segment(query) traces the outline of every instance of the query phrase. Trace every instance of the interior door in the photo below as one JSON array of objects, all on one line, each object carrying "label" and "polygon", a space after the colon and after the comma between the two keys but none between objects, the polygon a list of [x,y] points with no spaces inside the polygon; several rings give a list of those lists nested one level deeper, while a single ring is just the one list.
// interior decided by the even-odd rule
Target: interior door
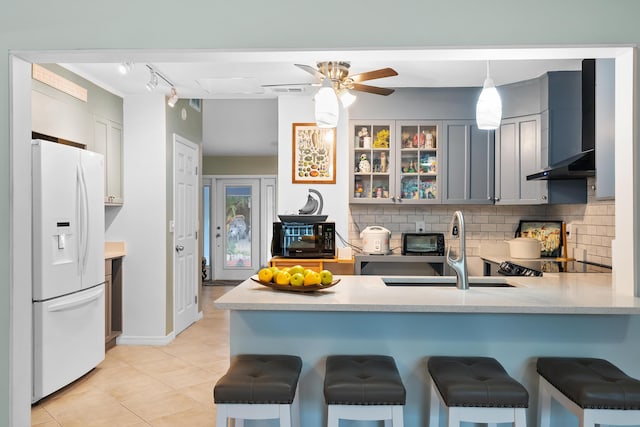
[{"label": "interior door", "polygon": [[197,237],[199,196],[197,171],[198,159],[198,149],[197,145],[177,135],[174,135],[174,268],[174,331],[176,335],[197,320],[197,301],[199,277],[198,272],[199,267]]},{"label": "interior door", "polygon": [[260,179],[248,178],[246,179],[222,179],[216,180],[215,211],[215,244],[214,269],[213,276],[215,280],[243,280],[248,278],[258,270],[260,263]]}]

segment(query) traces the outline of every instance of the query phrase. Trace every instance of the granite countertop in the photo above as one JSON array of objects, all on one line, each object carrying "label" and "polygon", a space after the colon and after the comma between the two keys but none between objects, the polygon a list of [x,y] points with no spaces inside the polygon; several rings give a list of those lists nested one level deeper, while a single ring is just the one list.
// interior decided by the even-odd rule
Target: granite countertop
[{"label": "granite countertop", "polygon": [[498,278],[494,277],[470,278],[477,280],[506,280],[516,287],[510,288],[495,288],[477,287],[464,291],[451,287],[430,287],[412,286],[408,287],[386,286],[380,276],[337,276],[341,281],[336,286],[315,292],[305,293],[277,291],[248,279],[214,302],[218,309],[244,310],[319,311],[364,312],[413,312],[436,313],[519,313],[542,314],[640,314],[640,298],[616,294],[612,287],[612,275],[608,273],[548,273],[541,277],[520,277]]},{"label": "granite countertop", "polygon": [[126,255],[126,246],[125,242],[105,242],[105,246],[104,250],[105,256],[105,260],[110,259],[122,257]]}]

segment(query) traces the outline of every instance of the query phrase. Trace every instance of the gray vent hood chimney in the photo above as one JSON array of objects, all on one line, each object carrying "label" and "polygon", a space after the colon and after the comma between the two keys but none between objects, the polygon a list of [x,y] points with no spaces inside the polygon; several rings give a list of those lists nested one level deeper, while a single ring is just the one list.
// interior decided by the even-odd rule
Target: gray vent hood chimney
[{"label": "gray vent hood chimney", "polygon": [[584,178],[588,177],[595,176],[595,59],[584,59],[582,65],[582,152],[554,164],[536,173],[527,176],[527,180],[556,180]]}]

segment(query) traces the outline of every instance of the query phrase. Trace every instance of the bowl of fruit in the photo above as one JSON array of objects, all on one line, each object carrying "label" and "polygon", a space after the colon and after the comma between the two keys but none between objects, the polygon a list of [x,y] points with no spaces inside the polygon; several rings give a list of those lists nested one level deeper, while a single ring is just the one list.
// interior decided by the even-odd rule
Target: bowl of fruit
[{"label": "bowl of fruit", "polygon": [[265,267],[259,270],[257,276],[251,277],[253,281],[273,289],[292,292],[310,292],[329,288],[336,285],[341,279],[334,280],[332,272],[328,270],[323,270],[319,272],[304,267],[300,265],[282,268],[274,267]]}]

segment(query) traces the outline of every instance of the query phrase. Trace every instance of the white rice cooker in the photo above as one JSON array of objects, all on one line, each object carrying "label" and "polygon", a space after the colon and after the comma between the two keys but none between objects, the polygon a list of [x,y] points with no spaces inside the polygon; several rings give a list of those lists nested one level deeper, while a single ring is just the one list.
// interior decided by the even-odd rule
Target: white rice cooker
[{"label": "white rice cooker", "polygon": [[379,226],[368,226],[360,233],[360,237],[363,241],[363,252],[367,255],[383,255],[390,254],[390,242],[391,232],[386,228]]}]

